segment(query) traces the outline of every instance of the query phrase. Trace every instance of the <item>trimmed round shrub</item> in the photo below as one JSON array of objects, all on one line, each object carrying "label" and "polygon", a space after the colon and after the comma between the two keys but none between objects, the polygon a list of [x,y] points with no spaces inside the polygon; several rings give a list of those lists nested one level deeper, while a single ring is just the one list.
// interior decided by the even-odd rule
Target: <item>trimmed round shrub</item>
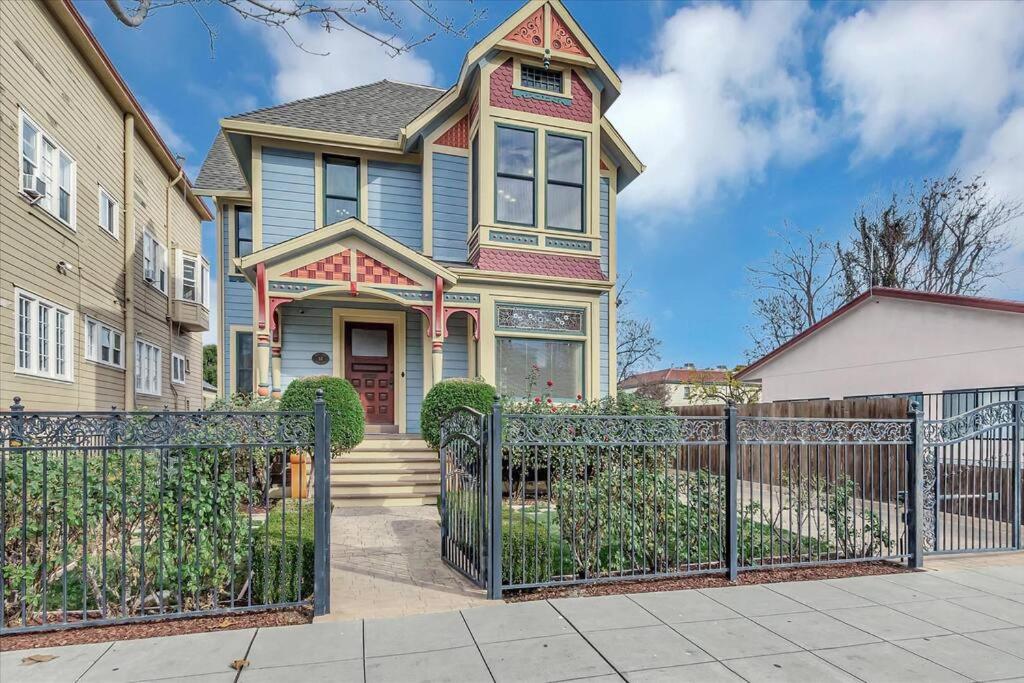
[{"label": "trimmed round shrub", "polygon": [[496,390],[492,385],[480,380],[454,379],[442,381],[434,385],[423,400],[420,419],[421,436],[432,448],[437,449],[440,445],[440,423],[449,416],[458,408],[467,406],[486,414],[491,410],[496,397]]},{"label": "trimmed round shrub", "polygon": [[313,411],[317,389],[323,389],[326,408],[331,420],[331,442],[334,447],[346,450],[350,449],[362,441],[364,434],[365,416],[357,392],[347,380],[341,378],[328,376],[315,376],[292,380],[280,399],[279,410],[287,412],[292,411]]}]

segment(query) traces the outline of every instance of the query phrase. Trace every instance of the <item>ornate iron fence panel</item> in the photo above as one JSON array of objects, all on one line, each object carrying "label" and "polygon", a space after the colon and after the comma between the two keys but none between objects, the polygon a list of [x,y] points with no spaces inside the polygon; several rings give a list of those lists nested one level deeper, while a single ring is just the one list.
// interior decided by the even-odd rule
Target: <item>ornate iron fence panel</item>
[{"label": "ornate iron fence panel", "polygon": [[[318,613],[326,612],[327,530],[329,486],[319,485],[329,477],[329,418],[320,399],[312,413],[258,412],[29,412],[17,400],[9,413],[0,413],[0,594],[3,600],[2,633],[190,616],[277,607],[313,605]],[[295,469],[306,491],[313,457],[315,500],[282,497],[290,484],[290,459],[303,464]]]},{"label": "ornate iron fence panel", "polygon": [[1022,435],[1024,431],[1024,400],[1005,400],[984,405],[945,419],[925,420],[923,424],[924,464],[924,541],[927,552],[935,554],[1008,550],[1021,548],[1021,486]]},{"label": "ornate iron fence panel", "polygon": [[486,415],[464,406],[441,422],[440,436],[441,497],[440,502],[441,532],[441,556],[445,562],[479,586],[486,587],[487,581],[488,507],[487,485],[489,438],[489,421]]}]

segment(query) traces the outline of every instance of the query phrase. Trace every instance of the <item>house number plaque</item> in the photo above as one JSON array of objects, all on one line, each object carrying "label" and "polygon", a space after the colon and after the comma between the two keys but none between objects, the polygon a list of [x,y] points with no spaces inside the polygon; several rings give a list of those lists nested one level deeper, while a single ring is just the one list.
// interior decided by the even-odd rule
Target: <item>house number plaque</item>
[{"label": "house number plaque", "polygon": [[317,352],[312,355],[312,362],[317,365],[326,365],[329,360],[328,354],[321,352]]}]

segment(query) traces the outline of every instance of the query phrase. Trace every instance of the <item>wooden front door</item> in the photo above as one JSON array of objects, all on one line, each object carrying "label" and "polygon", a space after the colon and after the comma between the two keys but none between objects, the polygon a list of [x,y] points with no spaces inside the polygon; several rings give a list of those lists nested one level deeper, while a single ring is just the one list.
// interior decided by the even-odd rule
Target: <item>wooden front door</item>
[{"label": "wooden front door", "polygon": [[368,424],[389,425],[394,423],[395,409],[394,374],[395,370],[394,355],[394,330],[392,324],[347,322],[345,326],[345,375],[360,396]]}]

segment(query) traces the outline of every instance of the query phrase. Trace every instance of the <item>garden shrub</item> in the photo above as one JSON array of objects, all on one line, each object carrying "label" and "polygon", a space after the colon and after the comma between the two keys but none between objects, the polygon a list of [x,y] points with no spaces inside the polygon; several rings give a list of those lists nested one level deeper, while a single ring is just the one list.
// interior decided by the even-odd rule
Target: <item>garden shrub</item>
[{"label": "garden shrub", "polygon": [[502,582],[506,585],[519,585],[545,582],[559,576],[575,574],[571,548],[562,542],[557,520],[552,519],[550,523],[538,520],[538,512],[531,510],[504,510],[502,522]]},{"label": "garden shrub", "polygon": [[491,410],[496,397],[496,389],[491,385],[481,380],[454,379],[440,382],[434,385],[423,400],[421,408],[420,425],[422,438],[435,450],[440,447],[440,426],[442,421],[448,417],[458,408],[468,406],[486,414]]},{"label": "garden shrub", "polygon": [[265,523],[254,533],[252,565],[252,587],[254,604],[274,604],[296,602],[312,595],[314,590],[314,557],[315,551],[313,505],[308,501],[302,501],[301,510],[297,500],[287,499],[268,512]]},{"label": "garden shrub", "polygon": [[331,442],[335,449],[349,450],[363,440],[365,423],[365,416],[357,392],[347,380],[341,378],[328,376],[315,376],[292,380],[284,392],[279,403],[279,410],[289,412],[294,411],[309,412],[313,410],[317,389],[323,389],[327,412],[331,417]]}]

